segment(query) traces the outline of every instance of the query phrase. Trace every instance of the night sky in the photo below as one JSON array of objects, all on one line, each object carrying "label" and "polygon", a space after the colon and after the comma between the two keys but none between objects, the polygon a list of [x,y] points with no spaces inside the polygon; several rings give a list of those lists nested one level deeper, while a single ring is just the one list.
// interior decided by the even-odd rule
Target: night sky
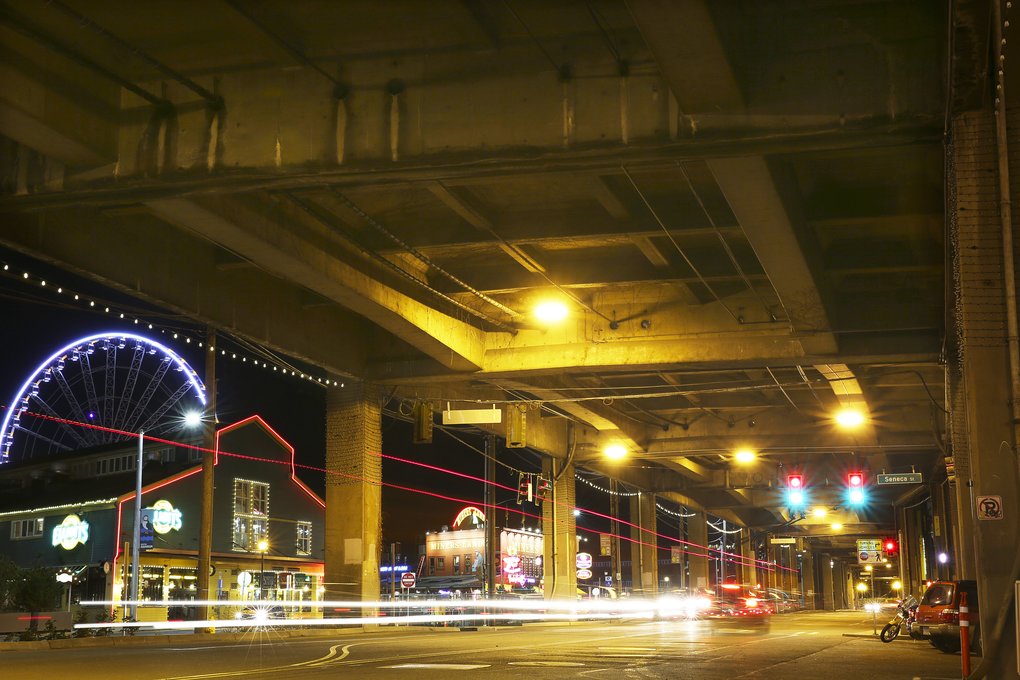
[{"label": "night sky", "polygon": [[[113,311],[144,308],[136,300],[12,252],[0,249],[0,265],[9,264],[9,271],[0,273],[0,303],[5,321],[0,327],[4,350],[0,363],[0,402],[5,408],[29,374],[49,355],[83,335],[111,330],[124,330],[152,337],[180,353],[201,375],[205,372],[202,351],[159,332],[160,326],[187,332],[188,324],[161,319],[156,310],[137,316],[155,324],[154,330],[119,319],[117,314],[90,311],[85,301],[74,302],[69,294],[56,295],[56,286],[101,298]],[[325,389],[299,379],[285,377],[240,361],[241,351],[238,347],[238,360],[222,359],[217,364],[218,412],[221,424],[228,424],[257,413],[296,448],[296,463],[321,468],[324,460]],[[411,444],[411,424],[389,416],[383,419],[383,453],[480,477],[484,477],[483,442],[480,433],[465,429],[454,432],[468,447],[436,427],[433,444]],[[413,557],[426,531],[434,531],[452,523],[463,502],[438,498],[383,486],[383,545],[398,540]],[[481,505],[484,487],[481,483],[402,463],[383,459],[384,483],[423,489],[432,493],[459,498]],[[539,456],[527,450],[506,450],[499,439],[498,458],[508,466],[529,471],[539,471]],[[305,469],[298,474],[318,493],[324,492],[323,474]],[[516,488],[517,473],[500,464],[497,469],[497,482]],[[579,484],[579,505],[597,507],[602,513],[609,509],[598,497],[585,499],[585,489]],[[500,511],[497,523],[520,527],[522,518]],[[516,509],[515,494],[500,489],[496,501]],[[540,509],[526,505],[524,511],[540,514]],[[398,404],[393,400],[386,408],[396,411]],[[38,283],[41,276],[48,280],[45,289]],[[523,523],[534,527],[538,522],[529,518]],[[21,278],[27,270],[30,279]],[[231,347],[222,340],[220,347]],[[594,526],[603,523],[593,518]]]}]

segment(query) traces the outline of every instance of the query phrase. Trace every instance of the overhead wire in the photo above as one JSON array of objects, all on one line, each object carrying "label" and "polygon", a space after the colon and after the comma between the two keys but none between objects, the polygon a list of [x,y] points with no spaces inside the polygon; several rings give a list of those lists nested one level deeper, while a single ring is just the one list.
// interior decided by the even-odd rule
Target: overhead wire
[{"label": "overhead wire", "polygon": [[715,220],[705,205],[699,193],[694,186],[688,173],[682,162],[677,161],[677,165],[687,185],[688,189],[704,214],[728,258],[745,285],[758,301],[769,316],[771,321],[775,321],[776,317],[747,276],[728,243],[721,232]]},{"label": "overhead wire", "polygon": [[738,323],[742,323],[741,318],[737,315],[723,302],[721,298],[684,251],[662,219],[637,184],[626,167],[621,165],[622,171],[641,200],[663,232],[687,265],[694,273],[700,282],[731,317]]}]

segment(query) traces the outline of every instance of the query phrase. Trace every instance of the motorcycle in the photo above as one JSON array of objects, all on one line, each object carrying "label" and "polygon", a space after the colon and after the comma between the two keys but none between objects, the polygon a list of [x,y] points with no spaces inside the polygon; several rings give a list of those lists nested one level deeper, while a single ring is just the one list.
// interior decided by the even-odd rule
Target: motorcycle
[{"label": "motorcycle", "polygon": [[910,628],[913,621],[913,616],[916,611],[917,603],[915,598],[911,596],[903,601],[897,606],[897,610],[894,618],[887,623],[880,634],[880,638],[883,643],[889,643],[896,639],[900,633],[905,622],[907,626],[908,634],[910,633]]}]

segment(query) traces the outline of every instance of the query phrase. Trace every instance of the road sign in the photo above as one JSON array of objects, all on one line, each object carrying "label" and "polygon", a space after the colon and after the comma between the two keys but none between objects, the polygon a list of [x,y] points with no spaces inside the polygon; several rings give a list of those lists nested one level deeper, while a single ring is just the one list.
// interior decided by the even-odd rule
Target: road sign
[{"label": "road sign", "polygon": [[410,589],[414,587],[416,583],[416,576],[414,572],[404,572],[401,576],[401,587]]},{"label": "road sign", "polygon": [[671,546],[671,564],[680,564],[682,561],[682,552],[680,547],[676,546]]},{"label": "road sign", "polygon": [[770,543],[774,545],[792,545],[796,544],[796,538],[792,537],[774,537],[770,539]]},{"label": "road sign", "polygon": [[976,497],[976,507],[979,520],[1000,520],[1004,518],[1003,506],[1001,496],[995,495],[984,495]]},{"label": "road sign", "polygon": [[910,473],[888,474],[877,474],[877,484],[881,485],[888,484],[919,484],[923,482],[922,473],[915,472]]},{"label": "road sign", "polygon": [[873,551],[881,552],[882,548],[882,543],[881,539],[858,539],[856,542],[858,552],[875,552]]},{"label": "road sign", "polygon": [[609,556],[611,553],[611,538],[609,534],[603,533],[599,535],[600,547],[600,556]]},{"label": "road sign", "polygon": [[858,559],[858,564],[877,564],[883,562],[883,555],[881,551],[858,551],[857,555]]}]

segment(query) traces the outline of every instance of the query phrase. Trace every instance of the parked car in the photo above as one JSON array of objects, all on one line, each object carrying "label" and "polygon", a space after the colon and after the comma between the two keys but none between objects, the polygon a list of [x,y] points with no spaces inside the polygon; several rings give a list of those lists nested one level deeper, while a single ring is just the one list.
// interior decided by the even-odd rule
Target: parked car
[{"label": "parked car", "polygon": [[916,614],[916,621],[911,628],[911,636],[918,639],[928,639],[934,647],[945,653],[955,653],[961,650],[959,608],[962,595],[966,593],[971,625],[970,630],[971,651],[977,653],[981,652],[981,634],[978,613],[978,595],[976,581],[970,580],[932,582],[920,600]]}]

